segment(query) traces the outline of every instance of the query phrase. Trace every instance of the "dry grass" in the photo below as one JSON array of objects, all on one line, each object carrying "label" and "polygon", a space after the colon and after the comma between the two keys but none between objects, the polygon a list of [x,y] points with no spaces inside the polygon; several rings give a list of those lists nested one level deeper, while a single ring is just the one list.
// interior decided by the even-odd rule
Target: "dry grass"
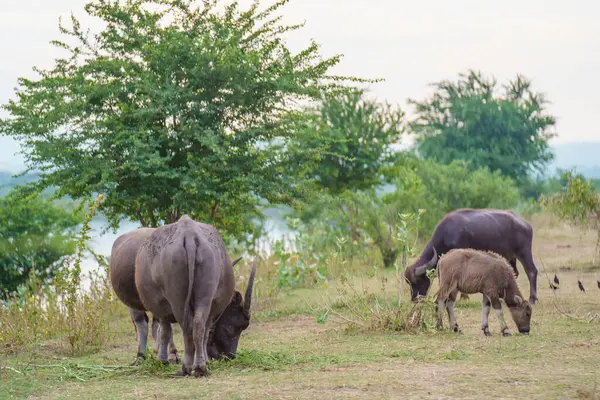
[{"label": "dry grass", "polygon": [[[411,398],[469,398],[600,399],[600,290],[596,285],[600,271],[589,267],[595,236],[569,229],[545,218],[533,217],[536,234],[534,255],[540,271],[538,286],[540,301],[534,308],[531,336],[500,337],[497,320],[490,314],[491,337],[484,337],[480,330],[480,295],[473,295],[470,301],[457,304],[457,318],[464,335],[434,331],[416,334],[369,332],[364,333],[346,332],[343,326],[330,323],[318,324],[309,312],[308,304],[321,304],[323,295],[335,296],[335,287],[297,290],[263,299],[262,307],[241,339],[239,357],[235,362],[211,364],[212,374],[208,379],[170,378],[175,366],[165,369],[117,369],[110,366],[126,366],[136,353],[133,328],[125,312],[110,325],[117,338],[114,343],[97,354],[78,358],[60,358],[51,348],[0,360],[0,397],[48,399],[185,399],[200,398],[223,399],[286,399]],[[556,271],[561,282],[556,293],[549,288],[540,261],[541,257],[551,279]],[[355,283],[375,292],[380,286],[378,278],[355,278]],[[522,271],[518,279],[524,293],[528,295],[530,288]],[[576,285],[579,278],[586,287],[587,293],[581,293]],[[388,291],[394,293],[393,274],[389,274]],[[517,332],[507,311],[506,318],[512,331]],[[176,340],[181,347],[181,333],[176,329]],[[54,367],[34,367],[49,364]]]}]

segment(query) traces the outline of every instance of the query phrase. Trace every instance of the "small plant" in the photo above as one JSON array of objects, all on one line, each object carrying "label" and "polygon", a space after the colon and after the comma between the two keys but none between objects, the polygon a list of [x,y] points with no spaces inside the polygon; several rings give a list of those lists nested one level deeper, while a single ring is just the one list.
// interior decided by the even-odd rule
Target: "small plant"
[{"label": "small plant", "polygon": [[304,253],[300,251],[296,253],[289,252],[284,249],[281,241],[276,241],[275,246],[274,257],[278,266],[277,273],[277,283],[279,288],[290,288],[309,287],[320,284],[326,281],[325,269],[319,268],[319,257],[313,253]]},{"label": "small plant", "polygon": [[368,282],[363,281],[362,288],[358,288],[353,278],[347,274],[341,274],[336,288],[337,296],[333,302],[323,296],[324,306],[312,309],[318,323],[324,323],[329,320],[335,320],[346,325],[347,329],[355,330],[380,331],[409,331],[433,329],[435,320],[435,305],[430,296],[417,303],[402,302],[403,292],[402,288],[404,284],[403,273],[408,255],[412,255],[418,235],[418,227],[419,217],[425,212],[420,210],[418,214],[399,214],[400,221],[397,227],[397,235],[395,239],[401,246],[401,263],[396,262],[396,274],[398,287],[395,296],[391,295],[393,288],[388,285],[388,273],[374,266],[370,279],[376,279],[379,284],[378,292],[374,293],[368,290]]}]

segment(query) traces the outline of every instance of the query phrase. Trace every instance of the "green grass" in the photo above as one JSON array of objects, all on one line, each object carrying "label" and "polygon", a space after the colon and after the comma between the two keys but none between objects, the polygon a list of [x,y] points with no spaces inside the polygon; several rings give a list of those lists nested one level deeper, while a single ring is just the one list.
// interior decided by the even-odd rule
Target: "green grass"
[{"label": "green grass", "polygon": [[[348,330],[346,324],[318,323],[310,309],[328,299],[335,303],[337,294],[335,282],[330,282],[330,287],[296,290],[261,303],[254,312],[251,326],[241,337],[237,360],[210,363],[211,376],[199,379],[172,377],[180,366],[163,366],[151,357],[139,367],[128,367],[135,357],[136,345],[133,328],[123,305],[121,314],[109,321],[112,340],[97,353],[76,357],[67,357],[49,343],[36,347],[34,352],[14,354],[0,358],[0,398],[17,399],[198,399],[256,399],[267,398],[288,399],[409,398],[508,398],[549,399],[567,398],[600,399],[600,290],[596,287],[597,271],[578,267],[587,263],[588,259],[582,259],[581,264],[571,263],[571,270],[563,270],[566,260],[575,260],[593,246],[594,235],[570,235],[567,240],[578,245],[570,248],[558,248],[552,234],[542,228],[536,238],[536,252],[542,253],[547,274],[551,277],[557,272],[561,280],[560,289],[555,292],[549,289],[541,264],[538,282],[540,301],[534,308],[531,335],[518,335],[507,308],[504,315],[514,336],[505,338],[499,335],[499,324],[494,314],[489,315],[492,337],[484,337],[480,330],[481,314],[480,295],[472,295],[469,301],[459,301],[455,309],[462,335],[432,329],[410,333]],[[380,279],[356,276],[353,280],[356,286],[382,297]],[[394,300],[395,289],[393,272],[387,272],[386,295]],[[529,293],[526,277],[521,273],[518,280],[524,294]],[[175,327],[175,336],[178,347],[183,350],[180,328]],[[577,279],[583,280],[588,292],[584,294],[577,287]],[[565,230],[553,227],[548,229],[561,231],[560,243],[564,242]]]}]

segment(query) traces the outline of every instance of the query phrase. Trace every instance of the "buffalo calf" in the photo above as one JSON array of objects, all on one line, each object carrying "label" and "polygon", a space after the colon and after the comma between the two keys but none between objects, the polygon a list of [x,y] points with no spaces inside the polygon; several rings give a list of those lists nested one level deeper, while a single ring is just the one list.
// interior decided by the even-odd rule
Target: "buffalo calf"
[{"label": "buffalo calf", "polygon": [[504,319],[500,299],[504,299],[518,328],[520,333],[528,334],[530,330],[530,321],[532,313],[532,306],[523,299],[514,275],[513,269],[506,259],[498,254],[471,249],[454,249],[442,256],[439,260],[437,272],[440,286],[437,296],[437,326],[441,330],[443,307],[447,310],[451,330],[460,333],[454,312],[454,304],[459,291],[467,294],[482,293],[482,329],[485,335],[489,337],[488,317],[491,304],[499,320],[501,331],[504,336],[511,336]]}]

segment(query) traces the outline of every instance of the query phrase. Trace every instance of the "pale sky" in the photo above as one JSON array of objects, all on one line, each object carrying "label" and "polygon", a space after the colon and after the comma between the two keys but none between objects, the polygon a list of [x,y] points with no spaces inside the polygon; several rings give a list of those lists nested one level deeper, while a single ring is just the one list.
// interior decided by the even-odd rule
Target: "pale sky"
[{"label": "pale sky", "polygon": [[[533,79],[534,89],[545,92],[552,104],[550,110],[558,119],[557,129],[559,136],[553,143],[591,140],[600,141],[596,118],[600,109],[600,21],[600,2],[585,0],[572,1],[510,0],[499,2],[476,0],[431,0],[427,1],[371,0],[293,0],[282,9],[287,23],[306,22],[306,26],[289,37],[288,43],[294,51],[306,46],[312,38],[322,45],[322,55],[344,54],[343,62],[332,72],[371,78],[383,78],[387,81],[372,86],[371,93],[378,98],[400,105],[410,117],[412,111],[405,102],[407,98],[422,99],[432,93],[428,83],[444,79],[454,79],[458,73],[470,68],[494,75],[501,83],[519,73]],[[34,77],[31,66],[49,67],[58,51],[48,41],[59,38],[58,17],[67,18],[72,10],[87,27],[98,28],[98,23],[87,19],[83,10],[84,0],[1,0],[0,19],[0,104],[12,97],[18,76]],[[20,158],[13,155],[18,149],[18,145],[6,137],[0,137],[0,168],[21,165]],[[252,4],[250,0],[241,0],[242,5]],[[260,3],[272,4],[272,0]]]}]

